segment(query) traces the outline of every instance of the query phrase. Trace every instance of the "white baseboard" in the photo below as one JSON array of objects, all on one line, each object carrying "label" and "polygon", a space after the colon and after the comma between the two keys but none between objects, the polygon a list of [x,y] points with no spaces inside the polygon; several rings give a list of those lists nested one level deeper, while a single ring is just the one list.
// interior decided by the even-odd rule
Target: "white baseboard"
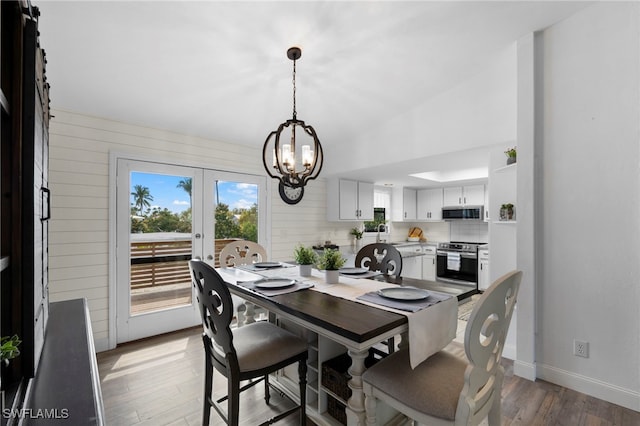
[{"label": "white baseboard", "polygon": [[539,365],[539,378],[574,390],[621,406],[636,411],[640,411],[640,394],[639,392],[617,386],[578,374],[546,365]]},{"label": "white baseboard", "polygon": [[518,376],[526,379],[531,381],[535,381],[537,376],[537,365],[534,363],[529,363],[517,360],[514,360],[513,369],[514,367],[514,374]]},{"label": "white baseboard", "polygon": [[100,339],[94,340],[94,344],[96,352],[101,352],[106,351],[112,349],[109,344],[109,339],[107,338],[103,338],[105,339]]}]

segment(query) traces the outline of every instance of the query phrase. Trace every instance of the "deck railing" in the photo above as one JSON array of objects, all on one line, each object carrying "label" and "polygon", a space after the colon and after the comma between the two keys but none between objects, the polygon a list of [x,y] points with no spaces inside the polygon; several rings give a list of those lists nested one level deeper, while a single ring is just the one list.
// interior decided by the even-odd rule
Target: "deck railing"
[{"label": "deck railing", "polygon": [[[131,261],[130,283],[132,289],[177,284],[190,282],[188,263],[192,256],[192,242],[190,238],[165,241],[154,241],[132,242],[130,255]],[[220,250],[227,244],[237,239],[215,239],[214,246],[215,267],[219,266],[218,258]]]}]

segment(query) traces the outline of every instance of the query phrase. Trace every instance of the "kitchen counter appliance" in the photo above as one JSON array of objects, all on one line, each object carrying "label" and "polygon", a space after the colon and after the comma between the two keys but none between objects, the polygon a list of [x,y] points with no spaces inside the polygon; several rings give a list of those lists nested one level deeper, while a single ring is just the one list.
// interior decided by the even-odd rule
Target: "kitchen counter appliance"
[{"label": "kitchen counter appliance", "polygon": [[482,243],[456,242],[450,242],[448,243],[439,243],[436,252],[437,261],[436,276],[436,281],[448,282],[473,287],[477,289],[478,277],[478,248]]},{"label": "kitchen counter appliance", "polygon": [[446,221],[459,220],[483,220],[484,216],[484,206],[466,206],[464,207],[446,207],[442,209],[442,219]]}]

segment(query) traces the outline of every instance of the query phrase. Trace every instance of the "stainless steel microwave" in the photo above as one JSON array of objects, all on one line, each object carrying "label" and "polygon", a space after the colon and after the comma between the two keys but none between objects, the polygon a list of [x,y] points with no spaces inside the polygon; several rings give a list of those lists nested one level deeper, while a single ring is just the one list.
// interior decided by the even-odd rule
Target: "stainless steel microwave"
[{"label": "stainless steel microwave", "polygon": [[442,212],[442,216],[443,220],[482,220],[484,217],[483,206],[465,206],[463,207],[447,207],[443,208]]}]

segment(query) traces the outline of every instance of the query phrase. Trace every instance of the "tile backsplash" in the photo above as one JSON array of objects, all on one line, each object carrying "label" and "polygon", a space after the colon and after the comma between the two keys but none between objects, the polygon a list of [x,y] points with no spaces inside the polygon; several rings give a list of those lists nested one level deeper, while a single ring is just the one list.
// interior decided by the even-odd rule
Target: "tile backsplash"
[{"label": "tile backsplash", "polygon": [[458,241],[480,243],[488,243],[488,223],[481,221],[454,221],[450,222],[450,241]]}]

